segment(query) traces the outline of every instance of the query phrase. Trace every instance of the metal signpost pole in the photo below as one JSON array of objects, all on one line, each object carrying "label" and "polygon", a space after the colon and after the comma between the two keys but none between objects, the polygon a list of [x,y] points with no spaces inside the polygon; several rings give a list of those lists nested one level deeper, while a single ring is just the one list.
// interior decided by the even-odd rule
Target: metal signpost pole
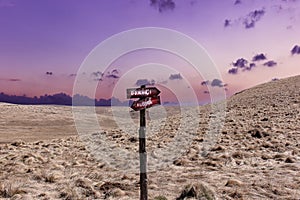
[{"label": "metal signpost pole", "polygon": [[136,111],[140,111],[140,117],[139,140],[139,146],[140,168],[140,200],[148,200],[148,193],[147,186],[148,182],[147,177],[147,163],[146,140],[146,119],[145,115],[146,109],[156,105],[160,105],[161,104],[160,100],[160,96],[157,96],[161,93],[160,92],[156,87],[150,87],[148,88],[144,85],[139,88],[135,88],[127,89],[127,97],[128,99],[135,98],[139,98],[138,100],[134,101],[133,102],[131,106],[132,109]]},{"label": "metal signpost pole", "polygon": [[[139,139],[139,145],[140,165],[140,200],[146,200],[148,199],[147,182],[148,182],[147,177],[147,161],[146,142],[146,122],[145,113],[146,109],[142,109],[141,111],[140,109],[140,120]],[[140,87],[143,88],[145,88],[145,86]]]}]

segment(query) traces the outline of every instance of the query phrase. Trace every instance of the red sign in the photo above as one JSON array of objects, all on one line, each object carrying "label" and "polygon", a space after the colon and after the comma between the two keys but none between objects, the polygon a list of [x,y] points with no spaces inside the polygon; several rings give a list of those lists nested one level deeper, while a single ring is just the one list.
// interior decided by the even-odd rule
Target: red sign
[{"label": "red sign", "polygon": [[133,102],[131,106],[132,109],[136,111],[144,109],[149,108],[155,105],[159,105],[161,104],[160,101],[160,96],[157,96],[153,97],[148,97],[144,99],[140,99],[138,100]]},{"label": "red sign", "polygon": [[127,98],[143,98],[156,96],[161,92],[155,87],[151,87],[147,88],[137,88],[127,89]]}]

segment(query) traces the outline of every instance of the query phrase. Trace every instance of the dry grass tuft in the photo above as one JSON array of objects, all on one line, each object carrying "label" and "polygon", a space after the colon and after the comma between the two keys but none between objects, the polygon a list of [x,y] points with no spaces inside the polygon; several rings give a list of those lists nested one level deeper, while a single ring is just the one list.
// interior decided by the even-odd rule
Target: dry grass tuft
[{"label": "dry grass tuft", "polygon": [[230,179],[226,182],[225,186],[230,187],[238,186],[242,186],[244,184],[240,181],[235,179]]},{"label": "dry grass tuft", "polygon": [[237,200],[241,199],[240,200],[244,199],[243,196],[243,194],[237,190],[236,190],[232,192],[228,195],[234,199],[239,199]]},{"label": "dry grass tuft", "polygon": [[94,189],[92,181],[86,178],[78,178],[74,183],[77,189],[77,191],[82,195],[80,196],[88,197],[92,197],[93,199],[97,199],[99,196],[98,192]]},{"label": "dry grass tuft", "polygon": [[46,173],[48,174],[44,174],[44,178],[45,182],[50,183],[54,183],[61,177],[56,173],[48,173],[50,174]]},{"label": "dry grass tuft", "polygon": [[[33,174],[32,178],[37,181],[45,181],[47,183],[55,183],[59,180],[63,178],[62,175],[61,175],[57,172],[43,171],[37,170],[39,171],[34,171]],[[31,171],[33,171],[32,169]]]},{"label": "dry grass tuft", "polygon": [[117,198],[124,197],[126,194],[124,191],[119,188],[115,188],[105,193],[104,199],[108,199],[112,197],[115,198]]},{"label": "dry grass tuft", "polygon": [[21,146],[25,144],[25,142],[20,140],[19,140],[12,142],[11,145],[17,147]]},{"label": "dry grass tuft", "polygon": [[164,196],[160,195],[160,196],[153,197],[155,198],[152,200],[169,200]]},{"label": "dry grass tuft", "polygon": [[21,183],[13,182],[5,182],[0,184],[0,197],[7,198],[11,198],[16,195],[20,195],[28,193],[22,188],[24,186],[19,184]]},{"label": "dry grass tuft", "polygon": [[92,184],[92,182],[88,179],[84,178],[80,178],[75,181],[75,186],[80,187],[86,189],[90,189]]},{"label": "dry grass tuft", "polygon": [[69,185],[68,185],[65,187],[60,191],[59,198],[66,200],[76,200],[80,199],[80,197],[74,187],[72,187]]},{"label": "dry grass tuft", "polygon": [[184,200],[187,198],[195,198],[198,200],[215,200],[216,198],[214,193],[206,184],[202,183],[199,183],[195,184],[190,184],[186,186],[185,187],[181,193],[181,195],[175,200]]}]

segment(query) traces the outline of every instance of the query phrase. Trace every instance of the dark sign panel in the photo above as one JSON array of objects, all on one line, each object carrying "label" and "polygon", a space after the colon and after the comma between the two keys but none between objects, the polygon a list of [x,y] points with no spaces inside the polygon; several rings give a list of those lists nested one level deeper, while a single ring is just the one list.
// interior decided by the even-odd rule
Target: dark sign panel
[{"label": "dark sign panel", "polygon": [[161,92],[155,87],[150,87],[148,88],[135,88],[127,89],[127,98],[141,98],[152,97],[156,96]]},{"label": "dark sign panel", "polygon": [[138,111],[144,109],[149,108],[155,105],[159,105],[161,104],[160,101],[160,96],[156,96],[154,97],[148,97],[144,99],[140,99],[136,101],[133,102],[131,106],[132,109],[136,111]]}]

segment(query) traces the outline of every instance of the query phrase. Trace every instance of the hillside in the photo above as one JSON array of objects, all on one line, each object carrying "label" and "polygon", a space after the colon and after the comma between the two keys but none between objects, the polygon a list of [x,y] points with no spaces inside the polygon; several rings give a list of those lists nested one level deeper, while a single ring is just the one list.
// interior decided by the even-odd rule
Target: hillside
[{"label": "hillside", "polygon": [[[217,141],[205,157],[201,156],[201,147],[203,143],[210,119],[214,117],[210,112],[210,104],[199,108],[199,116],[192,116],[192,111],[181,116],[178,108],[169,107],[165,108],[167,115],[166,119],[155,117],[148,119],[149,136],[147,140],[148,155],[153,154],[155,150],[165,149],[180,130],[180,119],[186,119],[190,123],[181,126],[193,124],[195,119],[200,119],[198,130],[190,144],[183,149],[184,153],[170,164],[159,170],[152,171],[148,174],[149,180],[149,200],[161,195],[170,200],[184,198],[183,189],[190,184],[195,184],[195,193],[191,192],[190,197],[198,193],[198,197],[205,194],[209,195],[214,199],[285,199],[298,200],[300,196],[300,89],[300,75],[263,84],[243,91],[227,99],[226,117],[224,126],[218,136]],[[62,106],[33,106],[5,104],[0,104],[1,115],[0,120],[0,134],[1,142],[7,142],[0,145],[0,198],[25,199],[138,199],[139,193],[139,177],[138,172],[114,169],[112,164],[100,159],[96,152],[88,152],[90,148],[77,137],[72,119],[71,108]],[[137,154],[138,144],[136,129],[132,128],[133,132],[118,128],[114,122],[113,114],[109,108],[96,108],[100,125],[106,130],[91,135],[92,139],[104,134],[115,146]],[[137,127],[138,115],[134,112],[131,116]],[[114,167],[125,158],[116,156]],[[113,149],[100,150],[107,154],[112,153]],[[158,156],[158,162],[163,162],[167,158]],[[129,112],[128,108],[118,113]],[[180,147],[174,146],[173,152]],[[20,138],[24,141],[14,141]],[[158,111],[153,108],[153,112]]]}]

